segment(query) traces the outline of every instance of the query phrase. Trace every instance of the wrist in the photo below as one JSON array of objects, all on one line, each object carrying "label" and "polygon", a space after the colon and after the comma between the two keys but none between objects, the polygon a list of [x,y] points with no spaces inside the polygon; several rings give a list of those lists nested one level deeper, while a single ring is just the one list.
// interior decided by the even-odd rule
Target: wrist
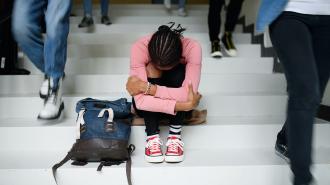
[{"label": "wrist", "polygon": [[148,82],[140,81],[140,83],[139,88],[141,93],[147,92],[146,91],[148,87],[146,86],[148,86]]}]

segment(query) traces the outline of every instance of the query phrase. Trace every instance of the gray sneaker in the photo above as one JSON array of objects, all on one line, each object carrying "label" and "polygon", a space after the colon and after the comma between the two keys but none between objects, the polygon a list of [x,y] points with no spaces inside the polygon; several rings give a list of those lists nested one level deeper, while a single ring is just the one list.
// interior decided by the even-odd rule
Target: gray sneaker
[{"label": "gray sneaker", "polygon": [[188,16],[187,15],[187,13],[184,8],[179,8],[178,11],[178,15],[184,17]]},{"label": "gray sneaker", "polygon": [[89,16],[84,16],[81,22],[78,26],[79,28],[83,28],[88,27],[94,24],[93,18]]}]

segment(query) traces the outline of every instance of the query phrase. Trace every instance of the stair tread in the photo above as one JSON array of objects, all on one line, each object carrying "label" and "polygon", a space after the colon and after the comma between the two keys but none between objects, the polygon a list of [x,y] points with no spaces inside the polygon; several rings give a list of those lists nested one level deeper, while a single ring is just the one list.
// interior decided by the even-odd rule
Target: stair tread
[{"label": "stair tread", "polygon": [[[282,165],[287,166],[286,162],[275,154],[274,148],[250,148],[248,149],[224,149],[210,150],[188,149],[185,153],[185,161],[178,164],[167,164],[165,163],[156,165],[145,162],[144,157],[144,150],[137,150],[133,153],[132,158],[133,163],[131,168],[150,167],[154,168],[191,167],[206,167],[204,166],[212,167],[245,166],[263,166]],[[39,150],[41,151],[1,151],[0,156],[0,162],[1,164],[0,169],[49,169],[53,165],[58,162],[66,155],[67,151],[50,151],[52,150],[45,151]],[[317,148],[315,152],[314,163],[317,164],[325,164],[330,165],[330,148]],[[83,167],[72,166],[69,162],[59,169],[71,169],[75,170],[82,169],[86,170],[88,169],[96,171],[96,169],[99,163],[90,163]],[[110,167],[111,169],[120,168],[125,168],[124,163],[123,165]],[[24,157],[21,156],[24,152]],[[12,160],[8,160],[9,157]]]},{"label": "stair tread", "polygon": [[[241,125],[274,125],[283,124],[285,120],[285,116],[208,116],[205,124],[197,125],[192,126],[220,126]],[[5,127],[13,128],[16,127],[24,127],[22,128],[29,127],[73,127],[77,125],[75,125],[76,117],[70,118],[64,118],[60,123],[48,124],[42,121],[40,121],[35,118],[0,118],[0,128]],[[328,121],[317,118],[315,120],[316,124],[330,124]],[[139,126],[132,126],[135,127],[141,127]]]}]

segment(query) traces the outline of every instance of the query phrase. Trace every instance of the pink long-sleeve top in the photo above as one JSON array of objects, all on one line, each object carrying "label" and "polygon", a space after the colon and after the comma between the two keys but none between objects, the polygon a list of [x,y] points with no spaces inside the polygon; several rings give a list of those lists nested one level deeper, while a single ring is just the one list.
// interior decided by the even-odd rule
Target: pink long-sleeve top
[{"label": "pink long-sleeve top", "polygon": [[[183,50],[181,63],[186,64],[185,78],[183,82],[182,87],[178,88],[173,88],[162,86],[157,85],[157,90],[155,95],[153,96],[141,94],[134,96],[137,109],[153,112],[160,112],[175,115],[175,106],[176,102],[183,102],[187,101],[188,97],[189,86],[190,82],[193,86],[194,92],[197,92],[199,87],[201,71],[202,51],[200,44],[196,41],[192,39],[183,37],[182,42]],[[147,76],[146,67],[150,60],[148,49],[148,44],[151,38],[150,35],[141,38],[134,43],[131,49],[130,64],[130,76],[135,76],[146,82],[147,82]]]}]

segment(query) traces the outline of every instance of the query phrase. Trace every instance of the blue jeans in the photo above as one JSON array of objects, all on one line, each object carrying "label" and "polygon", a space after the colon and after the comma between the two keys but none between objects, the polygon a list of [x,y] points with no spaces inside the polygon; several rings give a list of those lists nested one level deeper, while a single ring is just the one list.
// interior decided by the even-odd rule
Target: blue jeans
[{"label": "blue jeans", "polygon": [[312,180],[312,175],[310,171],[310,166],[312,162],[311,152],[312,150],[312,139],[314,118],[322,98],[329,79],[330,73],[330,15],[307,15],[290,12],[284,12],[270,25],[270,35],[275,49],[284,68],[285,75],[287,80],[289,97],[286,123],[282,132],[286,132],[288,144],[291,169],[295,175],[294,180],[294,185],[302,185],[309,184]]},{"label": "blue jeans", "polygon": [[[83,1],[85,16],[92,16],[92,0],[85,0]],[[101,15],[103,16],[107,16],[108,14],[108,12],[109,0],[100,0],[101,2]]]},{"label": "blue jeans", "polygon": [[185,8],[186,0],[179,0],[178,2],[179,8]]},{"label": "blue jeans", "polygon": [[[54,89],[57,88],[58,81],[64,74],[64,70],[67,54],[67,39],[69,31],[69,19],[72,1],[70,0],[16,0],[14,7],[12,28],[15,39],[22,50],[34,64],[34,65],[46,75],[54,79]],[[45,18],[46,26],[46,35],[43,40],[41,25],[43,17]]]}]

